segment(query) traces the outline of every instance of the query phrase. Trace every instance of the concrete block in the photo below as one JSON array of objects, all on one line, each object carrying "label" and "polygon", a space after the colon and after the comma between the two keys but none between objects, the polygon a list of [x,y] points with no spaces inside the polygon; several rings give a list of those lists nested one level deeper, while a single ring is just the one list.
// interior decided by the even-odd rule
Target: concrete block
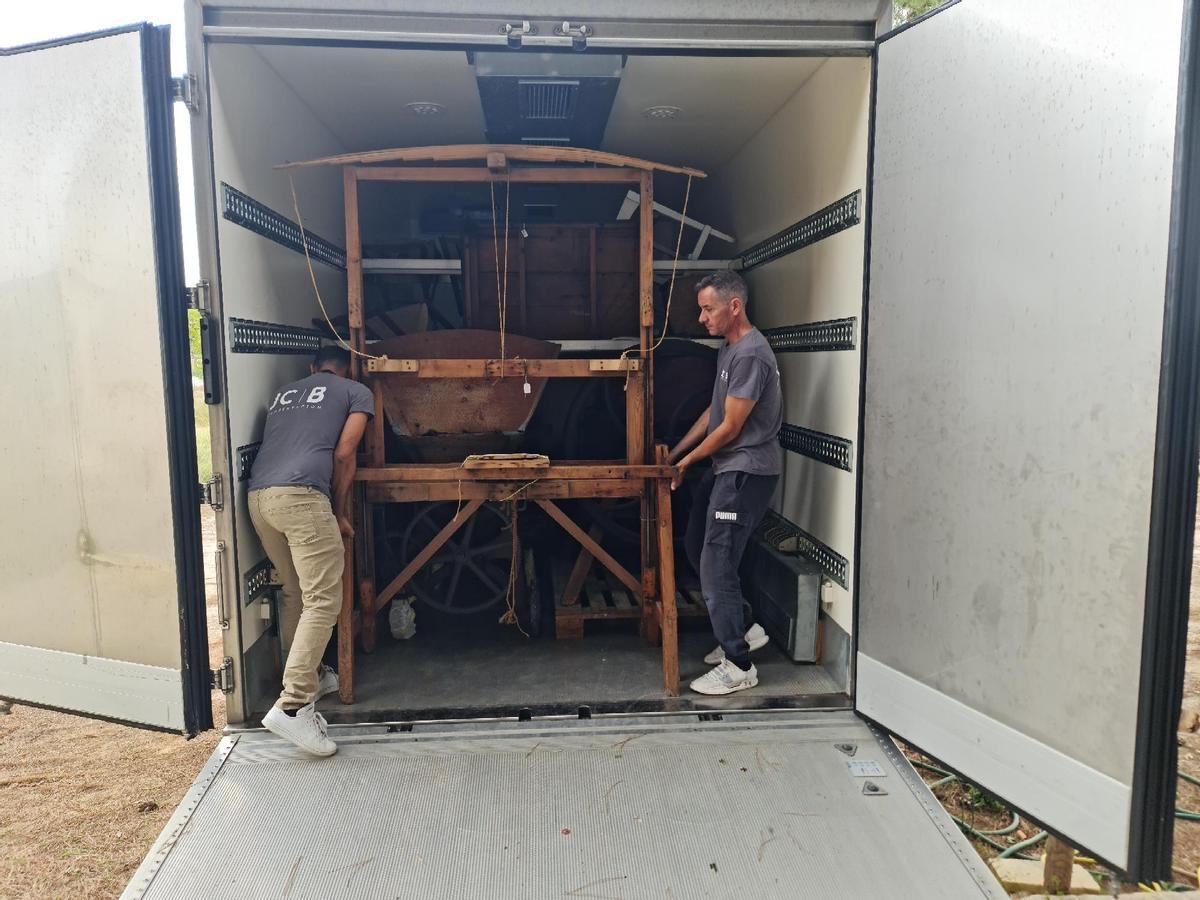
[{"label": "concrete block", "polygon": [[[1011,893],[1023,892],[1027,893],[1044,892],[1043,877],[1043,864],[1041,860],[1028,860],[1009,858],[994,858],[987,861],[1003,887]],[[1103,893],[1102,887],[1090,873],[1080,865],[1075,865],[1072,870],[1071,895],[1099,895]]]}]

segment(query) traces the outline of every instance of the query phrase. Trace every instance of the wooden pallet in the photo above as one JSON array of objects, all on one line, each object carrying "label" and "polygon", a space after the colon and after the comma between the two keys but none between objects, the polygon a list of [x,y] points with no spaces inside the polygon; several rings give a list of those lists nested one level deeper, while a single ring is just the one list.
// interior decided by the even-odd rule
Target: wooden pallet
[{"label": "wooden pallet", "polygon": [[[586,578],[577,603],[566,606],[563,601],[568,575],[568,569],[556,565],[553,570],[553,581],[555,601],[555,636],[559,639],[572,639],[583,638],[584,621],[606,619],[629,619],[640,620],[642,616],[642,599],[640,594],[634,594],[606,569],[594,564]],[[676,591],[677,615],[681,617],[706,617],[708,612],[697,584],[683,583]]]}]

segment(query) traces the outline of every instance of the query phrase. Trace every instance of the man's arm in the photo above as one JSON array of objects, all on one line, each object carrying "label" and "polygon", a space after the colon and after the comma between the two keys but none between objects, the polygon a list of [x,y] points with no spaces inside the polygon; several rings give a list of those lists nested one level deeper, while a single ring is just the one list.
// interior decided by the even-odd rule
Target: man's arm
[{"label": "man's arm", "polygon": [[[686,469],[691,465],[711,456],[739,436],[746,421],[757,401],[727,395],[725,402],[725,419],[701,443],[678,462],[678,471],[672,482],[672,490],[676,489],[683,479]],[[707,422],[707,412],[705,418]]]},{"label": "man's arm", "polygon": [[685,453],[701,441],[707,430],[711,408],[711,404],[704,411],[694,424],[669,453],[667,459],[667,464],[674,464]]},{"label": "man's arm", "polygon": [[353,412],[348,416],[334,451],[334,461],[332,481],[333,510],[343,536],[352,538],[354,533],[348,512],[348,502],[357,466],[357,449],[365,431],[368,418],[367,414],[362,412]]}]

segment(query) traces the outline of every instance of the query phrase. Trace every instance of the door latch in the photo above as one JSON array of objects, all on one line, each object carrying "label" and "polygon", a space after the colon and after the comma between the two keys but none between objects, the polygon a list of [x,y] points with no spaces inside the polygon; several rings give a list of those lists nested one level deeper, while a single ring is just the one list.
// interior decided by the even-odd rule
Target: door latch
[{"label": "door latch", "polygon": [[506,23],[500,27],[500,32],[506,36],[509,48],[518,49],[522,46],[523,38],[528,35],[532,35],[536,34],[536,29],[529,20],[524,20],[518,23]]},{"label": "door latch", "polygon": [[223,509],[223,480],[221,475],[217,472],[210,481],[200,484],[202,502],[210,506],[215,511],[219,511]]},{"label": "door latch", "polygon": [[556,36],[570,38],[573,49],[580,51],[587,49],[587,38],[594,33],[594,29],[585,24],[576,25],[564,20],[561,24],[556,26],[554,31]]},{"label": "door latch", "polygon": [[221,666],[215,670],[210,670],[210,690],[219,690],[223,693],[228,694],[232,693],[234,689],[233,658],[228,656],[223,661]]},{"label": "door latch", "polygon": [[191,115],[199,112],[198,93],[198,81],[196,76],[191,74],[186,74],[172,78],[173,99],[177,102],[182,102]]}]

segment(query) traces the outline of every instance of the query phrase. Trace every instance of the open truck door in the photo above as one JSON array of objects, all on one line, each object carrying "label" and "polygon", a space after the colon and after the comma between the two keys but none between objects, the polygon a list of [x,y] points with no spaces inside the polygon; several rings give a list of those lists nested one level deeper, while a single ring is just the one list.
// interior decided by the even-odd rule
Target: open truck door
[{"label": "open truck door", "polygon": [[1050,3],[974,0],[951,6],[880,40],[875,74],[861,482],[856,709],[1087,851],[1136,877],[1169,877],[1176,757],[1175,724],[1181,695],[1196,484],[1197,201],[1195,3],[1163,2],[1137,16],[1108,2],[1080,10]]},{"label": "open truck door", "polygon": [[142,25],[8,51],[0,60],[0,142],[7,171],[0,185],[0,327],[5,335],[5,390],[0,408],[0,447],[9,468],[0,491],[6,524],[0,556],[0,697],[189,735],[212,726],[194,436],[167,29]]}]

